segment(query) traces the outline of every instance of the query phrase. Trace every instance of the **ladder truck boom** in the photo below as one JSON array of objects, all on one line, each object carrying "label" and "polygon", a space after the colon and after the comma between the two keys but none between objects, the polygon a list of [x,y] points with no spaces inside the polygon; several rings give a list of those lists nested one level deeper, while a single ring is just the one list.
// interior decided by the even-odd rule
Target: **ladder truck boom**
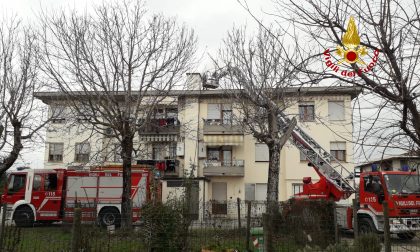
[{"label": "ladder truck boom", "polygon": [[[356,190],[346,180],[351,174],[337,159],[324,149],[311,137],[298,126],[292,123],[286,114],[280,110],[277,116],[278,123],[282,133],[286,133],[290,127],[294,127],[291,136],[291,141],[307,158],[320,177],[320,181],[312,185],[310,179],[306,178],[304,186],[304,191],[297,196],[312,198],[332,198],[336,201],[349,198]],[[213,86],[217,86],[220,79],[230,74],[234,74],[243,83],[244,91],[249,97],[253,97],[261,104],[271,104],[273,108],[278,106],[272,100],[253,89],[251,85],[246,85],[247,82],[241,70],[236,67],[228,65],[221,71],[215,72],[210,76],[205,76],[204,82]]]},{"label": "ladder truck boom", "polygon": [[[320,145],[301,128],[296,125],[292,131],[290,140],[306,157],[310,162],[310,164],[315,170],[320,177],[320,181],[311,185],[310,178],[304,178],[304,190],[296,196],[299,196],[297,197],[334,199],[336,201],[349,198],[356,191],[345,178],[351,176],[351,172],[344,167],[338,160]],[[290,120],[284,112],[280,111],[277,118],[279,126],[283,133],[285,133],[290,125],[292,125]]]}]

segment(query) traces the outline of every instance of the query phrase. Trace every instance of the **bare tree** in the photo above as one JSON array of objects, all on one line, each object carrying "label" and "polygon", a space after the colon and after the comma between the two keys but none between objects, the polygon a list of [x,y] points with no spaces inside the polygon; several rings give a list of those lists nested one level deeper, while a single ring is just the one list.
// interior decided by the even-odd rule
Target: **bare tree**
[{"label": "bare tree", "polygon": [[[362,147],[373,148],[381,147],[383,151],[395,149],[418,152],[420,148],[420,120],[419,105],[420,83],[420,2],[415,0],[411,1],[387,0],[382,1],[352,0],[340,0],[318,1],[313,0],[299,1],[291,0],[287,2],[276,1],[277,10],[273,14],[278,20],[279,27],[284,27],[284,23],[292,24],[291,28],[283,31],[295,33],[295,41],[310,41],[306,43],[300,43],[297,48],[304,59],[308,64],[296,65],[300,72],[315,81],[328,80],[328,85],[355,85],[363,88],[365,92],[365,101],[361,104],[355,104],[361,109],[357,111],[355,119],[360,119],[356,140]],[[349,60],[348,55],[355,56],[357,60]]]},{"label": "bare tree", "polygon": [[39,51],[37,37],[30,27],[25,27],[21,22],[15,17],[3,21],[0,25],[0,154],[3,160],[0,163],[0,175],[3,174],[15,163],[26,143],[32,143],[38,132],[48,121],[43,115],[40,104],[34,101],[33,92],[40,88],[38,77],[39,63]]},{"label": "bare tree", "polygon": [[88,123],[100,134],[111,133],[121,145],[121,156],[123,164],[123,191],[121,209],[122,227],[131,228],[132,217],[131,210],[131,170],[133,146],[136,134],[144,128],[154,109],[180,81],[185,72],[190,68],[195,51],[196,41],[194,33],[183,26],[179,26],[175,19],[164,17],[160,15],[147,15],[142,1],[105,4],[95,7],[93,13],[81,15],[74,11],[69,14],[64,11],[52,16],[43,15],[43,50],[44,56],[43,69],[51,81],[51,84],[67,97],[66,102]]},{"label": "bare tree", "polygon": [[[259,141],[267,145],[269,152],[269,160],[267,190],[267,213],[271,215],[278,213],[279,176],[280,170],[280,153],[297,121],[293,119],[291,125],[282,125],[278,119],[279,114],[291,105],[293,94],[286,94],[287,89],[297,83],[293,62],[286,60],[284,54],[288,54],[292,59],[294,51],[288,50],[282,46],[284,35],[277,30],[271,28],[267,30],[260,27],[258,33],[253,36],[248,36],[245,28],[235,28],[229,33],[224,41],[224,46],[219,53],[219,63],[217,67],[219,71],[210,78],[219,79],[226,76],[225,86],[227,90],[227,94],[231,97],[236,109],[239,113],[237,122],[245,131],[253,136]],[[267,246],[270,247],[272,237],[266,237]],[[265,227],[270,228],[270,225]]]}]

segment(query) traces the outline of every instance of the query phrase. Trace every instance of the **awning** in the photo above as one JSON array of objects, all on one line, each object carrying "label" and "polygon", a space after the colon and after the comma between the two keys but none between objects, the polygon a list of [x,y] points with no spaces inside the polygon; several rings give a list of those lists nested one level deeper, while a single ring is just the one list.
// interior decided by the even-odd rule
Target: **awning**
[{"label": "awning", "polygon": [[226,145],[242,145],[243,141],[243,135],[204,135],[204,140],[205,144],[209,146]]},{"label": "awning", "polygon": [[145,142],[176,142],[177,140],[177,135],[175,134],[153,134],[149,135],[140,135],[140,141]]}]

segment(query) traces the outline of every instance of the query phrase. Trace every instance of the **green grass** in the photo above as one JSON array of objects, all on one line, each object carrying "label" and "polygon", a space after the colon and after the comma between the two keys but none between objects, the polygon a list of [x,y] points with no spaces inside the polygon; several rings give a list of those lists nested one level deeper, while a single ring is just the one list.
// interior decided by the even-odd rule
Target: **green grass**
[{"label": "green grass", "polygon": [[[52,226],[48,227],[39,227],[18,229],[14,227],[10,227],[6,229],[5,244],[7,249],[2,251],[13,252],[29,251],[32,252],[63,252],[70,251],[71,239],[71,226]],[[115,234],[110,235],[103,229],[92,226],[83,226],[82,244],[84,245],[84,252],[112,252],[139,252],[148,250],[141,232],[124,232],[117,230]],[[234,230],[215,228],[201,228],[191,230],[188,235],[189,251],[195,251],[200,252],[202,248],[212,249],[213,251],[220,252],[226,251],[229,249],[237,249],[244,252],[246,248],[246,229],[234,229]],[[295,251],[302,247],[298,246],[290,239],[276,239],[276,251]],[[177,251],[166,248],[164,244],[161,244],[163,248],[155,251]],[[251,239],[250,249],[254,248]]]},{"label": "green grass", "polygon": [[[16,239],[19,235],[7,235],[5,241],[6,251],[20,251],[47,252],[70,251],[71,241],[71,231],[69,227],[63,227],[53,226],[51,227],[44,227],[24,228],[20,229],[20,239]],[[85,251],[92,251],[96,252],[105,251],[110,251],[123,252],[130,251],[146,251],[144,244],[142,244],[141,239],[133,233],[129,234],[123,234],[119,232],[113,235],[109,235],[106,231],[95,227],[87,226],[83,226],[82,243],[84,245]],[[9,234],[11,230],[16,228],[12,227],[8,228]]]}]

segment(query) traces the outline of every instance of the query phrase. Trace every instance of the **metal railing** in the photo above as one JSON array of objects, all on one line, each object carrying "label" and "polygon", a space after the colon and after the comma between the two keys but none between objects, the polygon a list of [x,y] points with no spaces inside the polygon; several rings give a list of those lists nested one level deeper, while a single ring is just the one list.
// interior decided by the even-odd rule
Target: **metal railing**
[{"label": "metal railing", "polygon": [[233,166],[240,167],[244,167],[244,160],[204,160],[204,168],[209,167],[229,167]]}]

